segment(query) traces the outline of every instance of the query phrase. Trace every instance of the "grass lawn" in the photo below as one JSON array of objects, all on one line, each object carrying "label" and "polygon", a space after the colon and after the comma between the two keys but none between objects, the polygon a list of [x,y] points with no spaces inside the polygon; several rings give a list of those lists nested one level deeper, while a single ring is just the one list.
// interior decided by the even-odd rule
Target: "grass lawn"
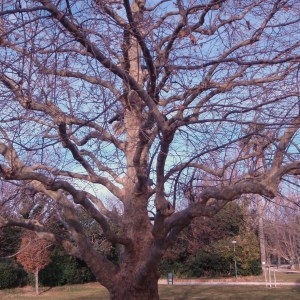
[{"label": "grass lawn", "polygon": [[[159,285],[159,293],[162,300],[172,299],[175,300],[201,300],[230,300],[261,300],[280,300],[285,299],[292,300],[300,299],[300,287],[298,286],[281,287],[273,288],[267,288],[264,286],[222,286],[194,285],[190,286],[184,285],[173,285],[175,286]],[[92,282],[91,284],[77,285],[59,287],[51,288],[52,289],[41,288],[42,294],[38,296],[36,296],[32,287],[21,288],[5,290],[0,290],[0,299],[29,300],[33,299],[38,300],[44,299],[67,300],[100,300],[98,299],[108,300],[109,298],[107,291],[98,284]]]},{"label": "grass lawn", "polygon": [[295,300],[300,298],[300,287],[288,287],[268,288],[264,286],[199,286],[192,285],[194,286],[165,286],[160,288],[160,294],[161,300],[165,300],[169,299],[178,300],[221,300],[261,300],[259,299],[268,300],[283,300],[281,299]]},{"label": "grass lawn", "polygon": [[[276,281],[279,282],[295,282],[300,283],[300,272],[287,271],[285,272],[275,272]],[[249,281],[260,282],[265,282],[265,277],[263,274],[259,276],[248,276],[244,277],[242,276],[238,276],[238,281],[245,282]],[[202,277],[194,280],[204,281],[207,282],[212,281],[231,282],[235,282],[235,278],[233,277],[225,277],[213,278],[209,277],[209,278]],[[270,274],[271,276],[272,284],[274,281],[274,273],[272,270]],[[164,278],[161,280],[167,282],[167,278]],[[267,272],[267,279],[269,282],[269,275]],[[186,281],[183,279],[177,279],[179,281]],[[176,281],[176,277],[175,280]]]},{"label": "grass lawn", "polygon": [[50,288],[42,287],[40,289],[40,295],[36,296],[34,288],[29,286],[22,288],[8,289],[4,290],[0,290],[0,299],[27,300],[35,299],[36,300],[48,300],[52,299],[59,300],[71,300],[75,299],[90,300],[98,299],[104,300],[109,299],[109,295],[106,289],[99,284],[95,283],[88,283],[90,284],[76,285],[72,285],[57,287]]},{"label": "grass lawn", "polygon": [[[276,272],[276,280],[279,282],[296,282],[300,283],[300,273],[298,272],[286,271],[288,272]],[[271,272],[271,277],[273,282],[274,275],[273,272]]]}]

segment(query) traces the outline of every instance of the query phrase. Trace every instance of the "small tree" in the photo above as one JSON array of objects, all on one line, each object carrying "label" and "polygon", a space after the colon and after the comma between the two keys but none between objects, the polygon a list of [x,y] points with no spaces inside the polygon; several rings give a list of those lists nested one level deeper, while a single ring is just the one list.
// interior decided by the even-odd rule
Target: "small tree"
[{"label": "small tree", "polygon": [[46,240],[38,238],[35,233],[31,232],[26,232],[21,239],[21,244],[19,253],[17,255],[17,261],[21,263],[25,270],[29,273],[33,273],[35,278],[35,286],[36,294],[39,294],[38,285],[38,277],[39,271],[46,267],[50,262],[50,255],[49,248],[50,244]]}]

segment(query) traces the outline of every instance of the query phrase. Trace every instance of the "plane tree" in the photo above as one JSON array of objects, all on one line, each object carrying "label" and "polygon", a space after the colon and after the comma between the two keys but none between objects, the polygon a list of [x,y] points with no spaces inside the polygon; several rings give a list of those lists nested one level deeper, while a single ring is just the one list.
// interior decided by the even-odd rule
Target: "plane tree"
[{"label": "plane tree", "polygon": [[[196,217],[214,215],[228,203],[245,194],[256,194],[269,198],[275,197],[286,181],[300,174],[299,146],[299,114],[300,8],[297,0],[205,0],[201,1],[89,0],[3,0],[1,4],[0,23],[0,151],[1,157],[0,172],[1,180],[16,185],[25,185],[34,195],[34,201],[47,198],[47,210],[53,205],[61,225],[55,231],[33,217],[24,218],[15,212],[1,214],[0,226],[19,226],[38,232],[40,237],[63,246],[67,252],[85,261],[99,282],[107,288],[112,299],[159,299],[157,266],[164,253],[174,242],[180,231]],[[78,217],[77,210],[79,205],[99,224],[108,243],[120,249],[118,262],[113,262],[97,251]],[[256,139],[260,141],[255,147],[248,147],[247,143]],[[14,199],[2,199],[6,204]],[[254,163],[263,157],[262,164]]]}]

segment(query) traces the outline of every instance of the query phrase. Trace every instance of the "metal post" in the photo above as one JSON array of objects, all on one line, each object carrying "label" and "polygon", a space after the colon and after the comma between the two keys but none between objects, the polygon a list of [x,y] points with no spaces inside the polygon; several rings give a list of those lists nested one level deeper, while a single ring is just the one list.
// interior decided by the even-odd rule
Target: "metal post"
[{"label": "metal post", "polygon": [[236,253],[235,249],[236,241],[232,241],[234,248],[234,256],[235,270],[235,277],[237,281],[237,266]]}]

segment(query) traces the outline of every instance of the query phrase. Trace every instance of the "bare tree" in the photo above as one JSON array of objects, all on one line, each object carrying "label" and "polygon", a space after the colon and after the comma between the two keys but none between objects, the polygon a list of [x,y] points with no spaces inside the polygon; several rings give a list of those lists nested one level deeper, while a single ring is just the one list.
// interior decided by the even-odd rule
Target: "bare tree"
[{"label": "bare tree", "polygon": [[[299,231],[299,196],[289,192],[288,198],[278,197],[275,204],[269,205],[269,212],[265,213],[264,217],[266,224],[266,248],[269,259],[273,257],[273,263],[277,258],[277,263],[279,266],[282,259],[287,263],[288,262],[291,268],[299,267],[300,262]],[[298,205],[295,207],[294,202]]]},{"label": "bare tree", "polygon": [[[171,247],[180,231],[198,216],[212,216],[229,202],[249,193],[275,198],[282,180],[300,174],[299,146],[299,89],[300,31],[299,4],[297,0],[254,0],[161,1],[59,0],[3,0],[1,4],[0,35],[0,104],[1,108],[0,173],[2,180],[16,183],[23,181],[38,195],[46,195],[55,203],[64,234],[52,231],[39,220],[1,216],[1,226],[21,226],[38,232],[50,241],[62,244],[67,251],[85,261],[97,278],[109,291],[112,299],[158,299],[157,266],[166,249]],[[120,245],[119,263],[114,264],[94,249],[76,214],[76,205],[81,205],[101,227],[108,243]],[[265,143],[246,152],[240,148],[241,142],[252,136],[263,135]],[[250,162],[263,155],[266,167],[253,170]],[[113,197],[117,208],[108,209],[105,196]],[[263,133],[245,129],[264,127]]]}]

